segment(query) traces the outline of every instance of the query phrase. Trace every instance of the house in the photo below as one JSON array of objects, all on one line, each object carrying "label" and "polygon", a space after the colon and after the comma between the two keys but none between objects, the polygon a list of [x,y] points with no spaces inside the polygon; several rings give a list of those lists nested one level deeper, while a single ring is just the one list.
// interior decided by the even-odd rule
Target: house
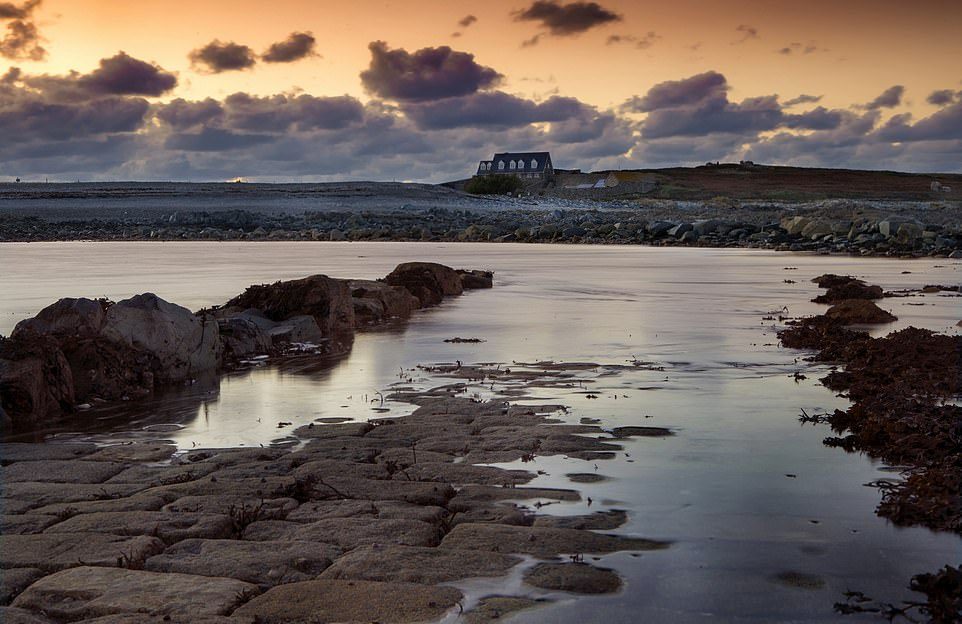
[{"label": "house", "polygon": [[496,153],[492,160],[480,162],[476,175],[480,176],[491,175],[513,175],[523,178],[544,178],[554,174],[554,170],[549,152],[528,152],[524,153]]}]

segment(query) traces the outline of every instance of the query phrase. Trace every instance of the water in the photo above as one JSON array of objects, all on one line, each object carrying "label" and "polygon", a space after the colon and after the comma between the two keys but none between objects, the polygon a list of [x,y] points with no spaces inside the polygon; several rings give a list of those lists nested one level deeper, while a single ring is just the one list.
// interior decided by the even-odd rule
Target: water
[{"label": "water", "polygon": [[[82,427],[56,435],[111,440],[149,437],[171,439],[183,447],[269,444],[287,438],[292,428],[322,417],[381,417],[379,392],[411,374],[420,388],[444,383],[412,368],[419,364],[437,362],[588,361],[619,365],[638,358],[665,370],[632,370],[593,383],[600,399],[590,400],[571,390],[539,390],[539,396],[572,406],[566,419],[601,418],[603,427],[633,424],[671,427],[673,438],[630,440],[615,460],[594,463],[562,457],[539,458],[523,468],[546,471],[532,486],[575,487],[594,502],[549,505],[543,512],[570,514],[609,508],[627,508],[631,521],[618,532],[673,541],[671,549],[634,556],[624,553],[600,557],[597,564],[617,569],[626,578],[626,589],[614,597],[580,598],[554,594],[555,605],[517,616],[522,622],[665,621],[836,621],[831,605],[850,589],[890,601],[920,598],[905,589],[911,575],[962,561],[959,538],[922,529],[898,529],[873,514],[879,492],[862,484],[896,476],[866,458],[822,446],[827,427],[799,426],[798,414],[847,405],[816,382],[827,369],[798,360],[804,354],[778,347],[769,313],[812,314],[823,308],[808,301],[820,291],[808,280],[824,272],[855,274],[888,289],[960,282],[960,262],[940,259],[908,261],[795,255],[761,251],[471,244],[368,243],[55,243],[0,245],[0,334],[60,296],[107,296],[115,300],[147,290],[193,309],[225,301],[250,284],[320,273],[346,277],[379,278],[403,260],[433,260],[454,266],[495,270],[496,288],[470,293],[415,316],[405,327],[359,334],[350,354],[337,362],[264,368],[224,378],[218,387],[178,390],[156,401],[92,413]],[[928,295],[879,302],[901,319],[875,333],[912,325],[954,333],[962,311],[958,298]],[[810,573],[825,584],[816,590],[790,587],[773,580],[782,572]],[[596,471],[611,478],[598,484],[572,485],[564,474]],[[481,344],[448,344],[442,340],[455,336],[483,338]],[[386,402],[391,414],[404,414],[410,406]],[[463,583],[470,594],[493,588]]]}]

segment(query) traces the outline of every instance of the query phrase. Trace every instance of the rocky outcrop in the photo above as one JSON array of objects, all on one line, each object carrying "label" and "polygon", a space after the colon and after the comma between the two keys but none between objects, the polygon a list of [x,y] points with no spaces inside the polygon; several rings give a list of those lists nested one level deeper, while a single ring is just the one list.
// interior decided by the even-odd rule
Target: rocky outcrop
[{"label": "rocky outcrop", "polygon": [[844,325],[861,324],[879,324],[891,322],[898,320],[895,316],[884,310],[872,302],[864,299],[851,299],[842,301],[831,307],[825,312],[825,316]]},{"label": "rocky outcrop", "polygon": [[441,302],[444,297],[461,294],[465,288],[490,288],[493,274],[482,271],[458,271],[437,263],[407,263],[398,266],[384,281],[343,280],[321,275],[251,287],[219,308],[195,313],[147,292],[116,303],[105,300],[64,298],[43,309],[36,316],[19,323],[9,339],[0,339],[0,420],[5,431],[41,426],[93,403],[146,396],[161,386],[185,382],[242,363],[253,357],[283,353],[290,348],[322,354],[341,354],[350,349],[355,329],[409,317],[416,309]]},{"label": "rocky outcrop", "polygon": [[439,304],[445,296],[454,296],[462,294],[464,288],[459,274],[454,270],[441,264],[422,262],[411,262],[398,265],[385,279],[388,284],[405,288],[419,300],[421,307],[427,307]]}]

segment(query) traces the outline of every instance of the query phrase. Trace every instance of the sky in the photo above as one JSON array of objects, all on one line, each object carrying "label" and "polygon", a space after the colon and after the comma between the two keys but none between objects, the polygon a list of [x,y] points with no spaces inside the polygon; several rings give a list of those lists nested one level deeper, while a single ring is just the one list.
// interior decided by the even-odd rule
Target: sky
[{"label": "sky", "polygon": [[345,3],[310,0],[0,0],[0,180],[177,180],[324,181],[358,179],[438,182],[467,177],[496,151],[551,151],[555,167],[589,170],[678,166],[747,159],[768,164],[962,173],[962,3],[957,0],[698,0],[646,1],[489,0],[485,2],[354,0]]}]

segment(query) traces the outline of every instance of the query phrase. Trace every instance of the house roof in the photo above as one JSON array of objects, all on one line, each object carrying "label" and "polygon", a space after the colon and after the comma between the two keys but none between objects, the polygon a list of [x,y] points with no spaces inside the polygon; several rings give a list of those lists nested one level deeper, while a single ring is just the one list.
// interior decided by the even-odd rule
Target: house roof
[{"label": "house roof", "polygon": [[[550,159],[550,152],[523,152],[521,153],[496,153],[491,162],[496,163],[500,160],[506,161],[506,167],[508,162],[512,160],[518,161],[522,161],[524,165],[523,170],[528,171],[541,171],[545,169],[546,164]],[[530,167],[531,160],[537,161],[537,167],[534,168]],[[495,163],[495,168],[498,166]]]}]

